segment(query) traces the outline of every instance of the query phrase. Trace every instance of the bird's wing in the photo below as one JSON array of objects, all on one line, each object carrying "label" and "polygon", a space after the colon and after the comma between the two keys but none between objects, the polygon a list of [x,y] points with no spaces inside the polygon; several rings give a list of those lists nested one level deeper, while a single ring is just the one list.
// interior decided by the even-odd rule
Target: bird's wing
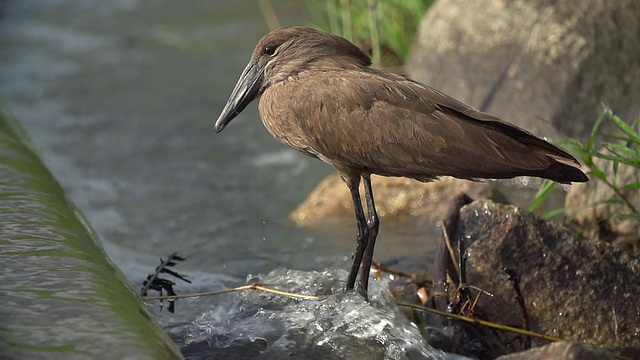
[{"label": "bird's wing", "polygon": [[[429,179],[437,176],[448,175],[463,178],[502,178],[524,175],[545,176],[544,172],[559,162],[570,167],[579,166],[576,160],[558,148],[504,121],[469,107],[431,88],[405,78],[368,68],[368,71],[339,71],[330,76],[323,74],[310,75],[295,82],[297,90],[293,96],[300,99],[289,102],[290,110],[312,147],[330,163],[383,175],[413,177],[419,179]],[[563,180],[559,173],[557,178]]]}]

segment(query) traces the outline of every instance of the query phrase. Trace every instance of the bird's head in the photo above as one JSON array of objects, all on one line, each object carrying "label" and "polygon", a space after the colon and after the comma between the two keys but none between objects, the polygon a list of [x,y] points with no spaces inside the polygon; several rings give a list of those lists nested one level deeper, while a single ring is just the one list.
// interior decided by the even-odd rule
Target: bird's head
[{"label": "bird's head", "polygon": [[344,38],[307,27],[295,26],[289,26],[276,29],[268,33],[259,41],[254,50],[248,64],[243,71],[225,106],[215,124],[215,131],[219,132],[251,102],[259,97],[269,86],[296,76],[305,71],[321,71],[364,67],[371,64],[369,56],[356,46]]}]

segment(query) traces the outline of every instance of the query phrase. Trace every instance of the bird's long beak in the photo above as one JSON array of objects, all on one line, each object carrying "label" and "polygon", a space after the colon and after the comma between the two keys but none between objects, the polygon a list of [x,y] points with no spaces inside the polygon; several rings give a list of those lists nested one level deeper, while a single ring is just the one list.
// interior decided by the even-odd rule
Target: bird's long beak
[{"label": "bird's long beak", "polygon": [[263,72],[254,62],[250,62],[242,73],[230,97],[215,124],[215,132],[218,133],[224,129],[228,123],[238,115],[249,103],[255,99],[261,86],[263,79]]}]

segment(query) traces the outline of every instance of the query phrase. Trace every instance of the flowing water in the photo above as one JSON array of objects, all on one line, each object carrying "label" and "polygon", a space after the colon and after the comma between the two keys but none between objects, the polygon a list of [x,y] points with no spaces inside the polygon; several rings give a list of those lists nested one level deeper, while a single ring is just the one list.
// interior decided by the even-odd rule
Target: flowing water
[{"label": "flowing water", "polygon": [[[134,265],[155,263],[156,258],[176,251],[190,259],[182,267],[244,278],[249,273],[265,272],[279,266],[307,269],[348,266],[347,256],[354,248],[355,226],[352,218],[311,230],[299,229],[287,220],[288,213],[298,205],[323,177],[334,171],[328,166],[285,147],[265,132],[253,103],[221,134],[213,133],[213,124],[258,39],[267,31],[259,7],[253,2],[221,1],[194,1],[187,6],[170,1],[3,1],[1,29],[0,100],[22,121],[47,164],[100,235],[114,261],[135,280]],[[388,228],[381,233],[380,252],[390,258],[414,252],[415,246],[430,248],[424,241]],[[282,19],[292,24],[306,22],[302,9],[284,7]],[[407,241],[394,241],[401,236]]]},{"label": "flowing water", "polygon": [[[177,284],[177,292],[219,289],[243,284],[248,274],[265,274],[279,268],[266,279],[296,286],[340,288],[341,284],[323,284],[345,275],[334,269],[348,269],[356,228],[352,218],[313,229],[296,228],[286,217],[331,170],[329,166],[288,149],[273,139],[262,126],[253,103],[220,134],[213,133],[213,124],[258,39],[268,30],[256,1],[189,1],[12,0],[0,2],[0,101],[22,122],[45,161],[100,236],[109,255],[136,288],[162,257],[174,252],[189,258],[177,268],[193,280],[193,285]],[[207,302],[179,302],[176,316],[158,311],[160,321],[194,357],[206,357],[208,348],[234,349],[248,339],[261,354],[269,343],[272,358],[295,347],[305,353],[304,343],[322,347],[320,358],[349,354],[347,347],[331,356],[326,350],[346,347],[340,335],[349,324],[355,324],[348,339],[363,339],[362,345],[377,343],[374,357],[408,347],[409,358],[439,357],[420,347],[416,330],[393,314],[384,315],[378,309],[392,307],[384,301],[376,302],[371,314],[360,311],[366,304],[352,299],[341,303],[338,295],[323,302],[275,303],[279,310],[260,308],[260,295],[229,295]],[[376,254],[382,260],[411,255],[419,262],[430,262],[435,232],[418,236],[383,224]],[[302,2],[283,2],[279,13],[285,24],[306,24]],[[303,311],[317,312],[317,322],[308,332],[292,332],[312,320]],[[365,328],[361,321],[377,318],[379,330]],[[381,328],[395,328],[396,333],[381,339]],[[337,318],[350,314],[352,322],[339,322]],[[262,328],[253,326],[264,319],[272,319]],[[310,270],[331,269],[319,276]],[[414,339],[400,344],[399,338]]]}]

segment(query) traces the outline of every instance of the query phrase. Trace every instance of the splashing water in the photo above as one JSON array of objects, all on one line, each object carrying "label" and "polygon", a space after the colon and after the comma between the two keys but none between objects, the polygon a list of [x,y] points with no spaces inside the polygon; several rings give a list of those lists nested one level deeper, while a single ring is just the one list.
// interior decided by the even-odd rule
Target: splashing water
[{"label": "splashing water", "polygon": [[262,277],[250,277],[249,282],[258,282],[267,286],[306,295],[320,295],[321,300],[306,300],[258,291],[247,291],[227,295],[225,299],[180,330],[183,338],[183,352],[186,358],[259,358],[263,359],[296,358],[329,359],[357,358],[380,359],[462,359],[458,356],[442,352],[427,345],[416,326],[409,322],[394,303],[384,282],[372,280],[369,292],[370,303],[354,292],[346,293],[341,290],[348,274],[343,270],[327,270],[323,272],[310,272],[282,269],[277,269]]}]

